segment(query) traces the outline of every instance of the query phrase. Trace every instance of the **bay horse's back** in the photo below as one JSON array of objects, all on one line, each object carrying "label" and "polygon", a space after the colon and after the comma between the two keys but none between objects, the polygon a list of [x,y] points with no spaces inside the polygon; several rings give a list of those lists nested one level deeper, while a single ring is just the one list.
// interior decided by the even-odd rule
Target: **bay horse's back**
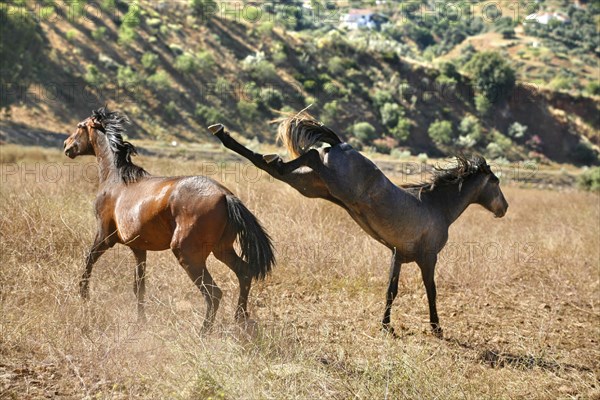
[{"label": "bay horse's back", "polygon": [[216,255],[233,250],[233,243],[238,239],[241,249],[241,257],[248,265],[252,278],[264,278],[271,269],[274,263],[274,255],[271,240],[258,220],[232,192],[214,180],[203,176],[194,176],[183,179],[173,192],[171,206],[176,225],[171,244],[172,250],[202,254],[204,258],[213,251]]}]

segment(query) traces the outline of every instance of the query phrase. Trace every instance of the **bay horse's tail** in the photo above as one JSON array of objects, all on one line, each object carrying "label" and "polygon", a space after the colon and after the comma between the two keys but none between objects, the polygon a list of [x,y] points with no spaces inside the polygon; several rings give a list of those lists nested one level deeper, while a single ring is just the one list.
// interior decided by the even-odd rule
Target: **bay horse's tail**
[{"label": "bay horse's tail", "polygon": [[292,117],[283,119],[278,129],[278,138],[288,150],[290,157],[297,158],[308,151],[311,147],[318,143],[326,143],[332,146],[343,142],[336,133],[319,122],[306,112],[302,112]]},{"label": "bay horse's tail", "polygon": [[251,275],[253,279],[264,279],[266,275],[270,272],[275,262],[273,247],[270,236],[265,232],[260,223],[256,218],[237,197],[228,194],[226,197],[229,221],[237,234],[241,250],[241,258],[249,264]]}]

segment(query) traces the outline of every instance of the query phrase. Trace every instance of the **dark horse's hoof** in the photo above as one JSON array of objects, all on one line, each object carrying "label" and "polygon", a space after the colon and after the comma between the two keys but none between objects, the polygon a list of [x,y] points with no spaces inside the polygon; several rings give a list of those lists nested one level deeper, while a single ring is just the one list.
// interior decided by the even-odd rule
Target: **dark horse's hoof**
[{"label": "dark horse's hoof", "polygon": [[263,157],[264,161],[270,164],[271,163],[272,163],[280,158],[277,154],[264,154]]},{"label": "dark horse's hoof", "polygon": [[439,339],[443,339],[443,329],[438,325],[432,327],[432,334]]},{"label": "dark horse's hoof", "polygon": [[224,125],[219,123],[220,124],[214,124],[209,126],[208,128],[210,132],[214,135],[218,135],[219,134],[224,133],[225,128]]},{"label": "dark horse's hoof", "polygon": [[387,324],[383,324],[381,329],[385,334],[389,335],[393,338],[396,339],[400,337],[396,334],[394,329],[391,325]]},{"label": "dark horse's hoof", "polygon": [[84,300],[88,300],[89,298],[89,291],[88,282],[84,280],[81,280],[79,284],[79,293],[82,299]]}]

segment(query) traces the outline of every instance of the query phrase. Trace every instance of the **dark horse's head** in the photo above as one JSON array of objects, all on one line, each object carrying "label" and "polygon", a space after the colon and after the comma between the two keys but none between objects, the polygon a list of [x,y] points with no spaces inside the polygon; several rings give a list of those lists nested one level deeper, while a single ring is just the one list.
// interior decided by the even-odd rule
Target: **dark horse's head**
[{"label": "dark horse's head", "polygon": [[480,156],[475,156],[469,159],[462,156],[456,156],[457,166],[447,169],[437,168],[434,174],[434,178],[432,183],[432,187],[439,186],[446,184],[458,184],[460,189],[464,185],[473,185],[475,189],[473,203],[479,204],[491,212],[498,218],[503,217],[506,213],[508,204],[500,188],[500,182],[498,177],[494,174],[484,158]]}]

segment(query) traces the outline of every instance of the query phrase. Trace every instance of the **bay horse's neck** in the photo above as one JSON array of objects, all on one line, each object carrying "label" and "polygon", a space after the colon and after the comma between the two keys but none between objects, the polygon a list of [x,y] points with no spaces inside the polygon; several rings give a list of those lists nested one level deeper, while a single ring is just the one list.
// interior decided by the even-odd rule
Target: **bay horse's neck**
[{"label": "bay horse's neck", "polygon": [[100,185],[110,182],[115,183],[120,181],[119,172],[115,160],[115,156],[111,149],[107,140],[103,135],[96,135],[96,138],[92,142],[96,156],[99,168],[99,181]]},{"label": "bay horse's neck", "polygon": [[456,184],[452,184],[438,187],[428,194],[438,209],[442,211],[449,225],[456,221],[469,205],[475,202],[479,193],[479,186],[476,178],[471,177],[463,182],[462,185]]}]

